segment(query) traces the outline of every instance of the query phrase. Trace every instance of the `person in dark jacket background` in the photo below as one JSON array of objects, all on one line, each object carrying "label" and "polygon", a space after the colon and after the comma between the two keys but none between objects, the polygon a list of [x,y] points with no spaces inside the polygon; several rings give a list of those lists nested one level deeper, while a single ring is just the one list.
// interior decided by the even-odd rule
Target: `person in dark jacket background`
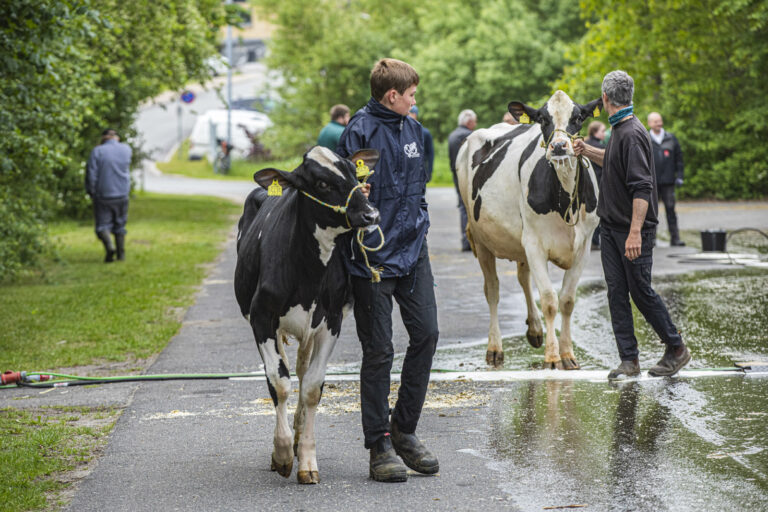
[{"label": "person in dark jacket background", "polygon": [[656,172],[658,195],[664,204],[671,242],[671,246],[686,246],[680,238],[677,217],[675,210],[675,189],[683,184],[684,167],[681,147],[676,137],[663,129],[663,120],[661,114],[652,111],[648,116],[649,133],[652,143],[653,156]]},{"label": "person in dark jacket background", "polygon": [[[588,131],[588,137],[583,141],[587,144],[600,149],[604,149],[605,131],[605,125],[599,121],[593,121],[589,124]],[[599,223],[593,234],[591,245],[592,250],[596,250],[600,247],[599,242],[600,228]],[[602,166],[592,161],[592,166],[594,170],[598,186],[599,188],[602,175]]]},{"label": "person in dark jacket background", "polygon": [[465,207],[458,186],[458,182],[456,174],[456,158],[460,148],[464,141],[472,132],[476,128],[477,122],[477,116],[473,110],[465,109],[458,115],[458,127],[449,135],[448,140],[449,161],[453,179],[458,198],[458,205],[460,216],[460,221],[461,243],[462,251],[470,251],[471,249],[466,235],[467,215]]},{"label": "person in dark jacket background", "polygon": [[[93,201],[96,235],[103,243],[106,253],[104,262],[113,262],[116,255],[119,262],[125,259],[125,237],[129,197],[131,186],[129,170],[133,151],[127,144],[121,143],[117,132],[112,129],[105,129],[102,133],[101,144],[93,149],[87,162],[85,187],[86,191]],[[110,233],[114,234],[116,247],[112,245]]]},{"label": "person in dark jacket background", "polygon": [[[422,124],[421,127],[424,140],[424,160],[427,177],[427,182],[431,181],[434,161],[434,145],[432,136],[430,131]],[[415,104],[409,111],[409,117],[417,121],[418,121],[419,109]]]},{"label": "person in dark jacket background", "polygon": [[[356,325],[363,353],[360,375],[361,385],[361,408],[365,447],[370,450],[369,476],[377,481],[400,482],[407,480],[407,466],[420,473],[433,474],[439,470],[438,460],[415,435],[429,381],[432,362],[438,338],[437,309],[426,238],[429,220],[425,196],[427,176],[424,161],[425,150],[421,126],[407,115],[414,104],[419,77],[411,66],[399,60],[386,58],[376,63],[370,76],[371,100],[355,114],[342,135],[336,152],[344,158],[363,148],[377,149],[381,154],[370,180],[369,200],[379,210],[385,243],[381,250],[368,254],[370,265],[380,272],[380,282],[375,282],[354,240],[350,238],[342,246],[348,271],[351,275]],[[403,364],[397,401],[391,413],[389,408],[390,374],[393,362],[392,323],[393,298],[398,302],[402,318],[409,335],[409,344]],[[379,244],[378,233],[369,233],[364,240],[367,247]]]}]

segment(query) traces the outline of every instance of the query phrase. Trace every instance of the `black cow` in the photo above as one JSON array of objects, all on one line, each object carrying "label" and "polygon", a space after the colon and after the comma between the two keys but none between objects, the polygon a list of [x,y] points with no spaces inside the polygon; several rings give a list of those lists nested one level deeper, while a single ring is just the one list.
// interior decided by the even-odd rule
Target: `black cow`
[{"label": "black cow", "polygon": [[[256,188],[246,200],[238,234],[238,257],[234,280],[235,292],[242,313],[250,322],[264,367],[270,394],[275,405],[277,420],[271,468],[287,478],[292,470],[295,449],[298,453],[298,482],[307,484],[319,482],[314,436],[314,417],[322,392],[327,362],[340,332],[342,318],[351,306],[350,280],[336,245],[337,238],[351,229],[374,225],[379,222],[379,214],[360,190],[355,164],[318,145],[304,155],[303,163],[292,172],[265,168],[255,173],[254,180],[276,197],[268,196],[263,189]],[[294,419],[295,439],[292,438],[287,416],[286,403],[291,390],[289,362],[282,344],[288,335],[299,340],[296,370],[300,383],[300,396]],[[371,169],[379,158],[376,150],[362,150],[351,157],[352,161],[363,160]]]}]

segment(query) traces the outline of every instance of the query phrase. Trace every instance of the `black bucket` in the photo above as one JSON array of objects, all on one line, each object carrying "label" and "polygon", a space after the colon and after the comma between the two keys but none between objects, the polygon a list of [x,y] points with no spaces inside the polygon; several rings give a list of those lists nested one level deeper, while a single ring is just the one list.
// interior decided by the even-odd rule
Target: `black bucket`
[{"label": "black bucket", "polygon": [[707,230],[705,231],[701,231],[702,249],[703,252],[726,252],[726,231],[722,230]]}]

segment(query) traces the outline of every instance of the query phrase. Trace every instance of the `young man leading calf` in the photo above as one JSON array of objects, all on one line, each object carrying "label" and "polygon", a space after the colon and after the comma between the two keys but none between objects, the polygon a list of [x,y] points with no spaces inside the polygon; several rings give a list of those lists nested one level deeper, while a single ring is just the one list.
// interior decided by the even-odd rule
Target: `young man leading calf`
[{"label": "young man leading calf", "polygon": [[[426,238],[429,222],[425,194],[427,177],[424,162],[424,143],[420,125],[407,114],[414,104],[419,78],[417,72],[407,63],[393,59],[381,59],[373,68],[370,79],[372,97],[366,105],[352,117],[339,142],[336,153],[345,157],[362,148],[372,148],[380,151],[380,159],[370,180],[370,202],[380,211],[382,231],[387,242],[380,251],[368,254],[370,266],[380,273],[380,281],[376,282],[356,244],[346,244],[346,266],[352,276],[355,320],[363,352],[361,371],[361,406],[365,445],[370,451],[370,477],[377,481],[400,482],[407,480],[407,466],[420,473],[433,474],[439,470],[438,460],[415,435],[425,397],[438,336],[437,315],[433,278],[428,254]],[[397,302],[410,339],[403,366],[398,398],[390,419],[389,401],[390,375],[393,360],[392,323],[393,297]],[[378,235],[374,233],[365,238],[367,246],[379,245]]]}]

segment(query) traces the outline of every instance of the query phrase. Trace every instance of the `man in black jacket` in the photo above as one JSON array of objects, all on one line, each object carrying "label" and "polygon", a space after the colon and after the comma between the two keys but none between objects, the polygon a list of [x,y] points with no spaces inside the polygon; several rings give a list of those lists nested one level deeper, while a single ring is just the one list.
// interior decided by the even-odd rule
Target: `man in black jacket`
[{"label": "man in black jacket", "polygon": [[664,303],[651,286],[651,276],[658,203],[655,180],[654,163],[648,134],[641,122],[633,115],[632,99],[634,90],[634,81],[626,72],[617,70],[606,74],[602,86],[602,99],[612,127],[611,137],[605,150],[586,145],[582,140],[574,141],[574,151],[603,166],[597,211],[601,221],[601,258],[607,287],[610,315],[621,363],[607,375],[610,380],[638,376],[640,372],[638,343],[635,334],[629,296],[666,346],[664,357],[647,373],[653,376],[673,376],[690,361],[691,356]]},{"label": "man in black jacket", "polygon": [[466,210],[458,188],[458,182],[456,172],[456,158],[460,148],[466,138],[470,135],[477,125],[477,117],[474,111],[467,109],[461,112],[458,117],[458,127],[449,135],[448,140],[449,161],[454,183],[458,197],[458,206],[460,214],[460,225],[462,245],[462,251],[469,251],[471,250],[466,233],[466,227],[468,220]]},{"label": "man in black jacket", "polygon": [[652,146],[653,156],[656,172],[658,195],[664,204],[672,246],[682,246],[686,244],[680,240],[675,207],[675,188],[683,184],[683,176],[684,170],[682,153],[680,145],[676,137],[663,129],[663,118],[658,112],[651,112],[647,118]]}]

